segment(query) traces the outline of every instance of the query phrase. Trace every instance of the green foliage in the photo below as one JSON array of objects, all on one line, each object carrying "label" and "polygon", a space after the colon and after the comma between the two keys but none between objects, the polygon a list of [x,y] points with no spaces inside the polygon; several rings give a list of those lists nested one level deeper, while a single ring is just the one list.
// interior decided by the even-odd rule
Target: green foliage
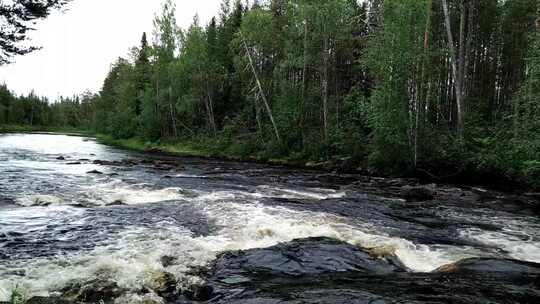
[{"label": "green foliage", "polygon": [[383,26],[371,41],[368,48],[365,62],[376,78],[377,86],[371,96],[372,106],[369,116],[370,124],[373,130],[373,152],[370,157],[373,164],[379,167],[396,170],[409,167],[412,162],[412,156],[411,123],[413,119],[410,109],[413,98],[411,85],[418,72],[417,67],[422,62],[423,36],[425,29],[425,12],[427,5],[427,1],[409,0],[405,1],[390,0],[384,2]]},{"label": "green foliage", "polygon": [[11,292],[9,296],[9,300],[8,303],[11,304],[22,304],[26,303],[26,297],[22,289],[20,289],[17,285]]},{"label": "green foliage", "polygon": [[281,0],[259,1],[248,7],[239,0],[223,0],[219,16],[202,26],[196,16],[191,26],[182,30],[176,25],[174,1],[166,0],[155,21],[152,42],[143,34],[139,47],[132,50],[128,59],[118,59],[112,66],[99,93],[59,99],[54,105],[32,94],[16,97],[5,86],[0,86],[0,125],[63,126],[90,130],[110,136],[110,141],[134,149],[159,148],[178,153],[265,160],[321,161],[348,158],[384,172],[400,173],[418,169],[443,175],[467,168],[540,183],[538,162],[540,158],[540,37],[533,24],[539,8],[536,0],[510,1],[497,0],[460,1],[450,0],[450,32],[454,37],[463,79],[465,132],[458,132],[456,87],[451,64],[455,60],[451,54],[441,1],[429,0],[370,0],[362,2],[351,0]]}]

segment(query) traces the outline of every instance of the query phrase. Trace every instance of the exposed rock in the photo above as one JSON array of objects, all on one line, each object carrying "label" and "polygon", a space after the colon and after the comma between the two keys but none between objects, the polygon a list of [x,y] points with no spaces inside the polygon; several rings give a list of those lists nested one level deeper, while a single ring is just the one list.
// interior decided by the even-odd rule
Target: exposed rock
[{"label": "exposed rock", "polygon": [[115,300],[114,304],[165,304],[165,300],[154,293],[150,292],[147,292],[143,294],[127,294]]},{"label": "exposed rock", "polygon": [[321,170],[331,170],[335,168],[336,168],[336,164],[333,161],[329,160],[330,161],[318,162],[309,162],[305,164],[305,167],[312,169]]},{"label": "exposed rock", "polygon": [[176,257],[168,256],[162,256],[160,259],[160,261],[163,267],[168,267],[176,264],[176,263],[178,259]]},{"label": "exposed rock", "polygon": [[433,200],[434,198],[434,194],[436,193],[430,189],[423,187],[404,187],[402,193],[402,197],[408,201],[412,202],[417,201],[424,201]]},{"label": "exposed rock", "polygon": [[494,275],[498,273],[506,276],[525,275],[536,275],[540,276],[540,265],[535,263],[521,261],[508,259],[480,258],[471,258],[456,262],[456,263],[443,266],[436,270],[435,272],[446,273],[458,273],[462,274],[471,273],[487,274]]},{"label": "exposed rock", "polygon": [[79,161],[75,162],[68,162],[67,165],[79,165],[83,164]]},{"label": "exposed rock", "polygon": [[93,171],[88,171],[87,174],[92,174],[100,175],[104,174],[100,171],[96,170],[91,170]]},{"label": "exposed rock", "polygon": [[137,162],[133,160],[128,159],[124,159],[124,160],[117,161],[99,160],[95,160],[91,163],[98,165],[107,166],[132,166],[137,164]]},{"label": "exposed rock", "polygon": [[253,273],[276,276],[296,276],[315,275],[324,273],[345,272],[352,271],[376,274],[406,271],[399,266],[379,259],[352,245],[328,238],[311,238],[298,240],[289,243],[276,245],[268,248],[226,253],[219,258],[214,269],[217,277],[225,279],[231,276],[245,275]]},{"label": "exposed rock", "polygon": [[62,199],[55,196],[47,195],[37,195],[32,198],[32,206],[40,206],[44,207],[52,205],[58,205],[62,203]]},{"label": "exposed rock", "polygon": [[165,272],[156,272],[152,273],[150,279],[148,283],[148,288],[155,292],[158,295],[166,299],[176,298],[177,294],[177,286],[176,288],[177,283],[175,277],[171,273]]},{"label": "exposed rock", "polygon": [[67,159],[63,156],[59,156],[55,159],[60,160],[64,160]]},{"label": "exposed rock", "polygon": [[[393,256],[393,249],[388,247],[373,248],[369,252],[373,257],[362,250],[350,245],[326,238],[310,238],[270,247],[223,254],[214,265],[212,274],[208,277],[207,284],[213,287],[212,295],[207,299],[212,299],[212,303],[289,303],[293,304],[318,303],[348,304],[419,303],[540,303],[540,292],[538,283],[540,279],[540,264],[500,259],[468,259],[449,265],[430,273],[417,273],[407,272],[387,258]],[[196,300],[191,294],[185,293],[190,298]]]},{"label": "exposed rock", "polygon": [[115,299],[122,295],[125,291],[118,286],[116,282],[106,280],[96,279],[81,284],[79,283],[72,284],[63,290],[62,298],[72,301],[86,303],[98,303],[102,302],[107,303],[113,303]]},{"label": "exposed rock", "polygon": [[74,304],[74,302],[68,301],[68,300],[56,297],[33,297],[31,298],[24,303],[27,304]]},{"label": "exposed rock", "polygon": [[127,205],[121,200],[116,200],[105,204],[105,206],[120,206]]}]

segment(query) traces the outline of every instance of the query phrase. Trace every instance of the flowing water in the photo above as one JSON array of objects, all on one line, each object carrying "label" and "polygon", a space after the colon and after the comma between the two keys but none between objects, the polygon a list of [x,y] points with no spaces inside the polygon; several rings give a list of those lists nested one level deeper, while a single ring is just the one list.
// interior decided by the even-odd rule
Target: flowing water
[{"label": "flowing water", "polygon": [[[0,135],[0,301],[7,299],[10,290],[18,286],[33,295],[46,295],[74,281],[86,281],[97,276],[106,276],[126,289],[139,290],[154,271],[167,271],[186,284],[200,280],[191,270],[210,264],[220,252],[267,247],[299,238],[330,236],[364,248],[384,248],[395,253],[402,263],[413,272],[428,272],[446,264],[470,257],[500,257],[540,263],[540,221],[536,214],[503,209],[459,200],[437,201],[413,206],[399,198],[376,195],[359,187],[349,187],[360,176],[328,174],[261,165],[137,154],[114,149],[82,137],[46,134]],[[164,256],[176,259],[175,265],[164,265],[161,260]],[[155,166],[160,162],[177,163],[181,166]],[[130,165],[119,165],[124,160],[130,160]],[[103,174],[89,174],[96,169]],[[460,190],[446,187],[447,192]]]}]

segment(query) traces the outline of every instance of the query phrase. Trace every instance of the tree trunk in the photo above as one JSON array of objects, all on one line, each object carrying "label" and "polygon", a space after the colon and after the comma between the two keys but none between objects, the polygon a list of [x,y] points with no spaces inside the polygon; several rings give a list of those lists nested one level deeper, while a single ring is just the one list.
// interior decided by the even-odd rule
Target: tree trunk
[{"label": "tree trunk", "polygon": [[322,97],[323,115],[323,129],[324,139],[327,140],[328,138],[328,85],[329,56],[328,51],[329,53],[329,38],[325,35],[323,43],[323,62],[321,82]]},{"label": "tree trunk", "polygon": [[238,33],[240,33],[245,50],[248,57],[249,64],[256,81],[256,83],[260,92],[260,95],[263,100],[268,115],[273,126],[276,138],[279,142],[281,142],[281,138],[276,124],[272,113],[271,107],[270,107],[258,75],[254,65],[250,50],[243,35],[241,31]]},{"label": "tree trunk", "polygon": [[[414,165],[416,168],[418,161],[418,153],[419,131],[419,126],[420,116],[424,116],[423,114],[425,107],[429,101],[430,95],[431,85],[429,82],[428,86],[427,91],[425,95],[425,101],[424,105],[421,104],[420,95],[417,96],[415,104],[415,119],[414,142]],[[428,0],[426,23],[424,37],[424,55],[422,67],[422,71],[421,82],[420,86],[423,86],[425,81],[426,76],[428,49],[429,51],[429,42],[431,27],[431,20],[433,4],[433,0]]]},{"label": "tree trunk", "polygon": [[[451,28],[450,16],[448,7],[447,0],[442,0],[444,14],[445,16],[445,25],[448,38],[448,45],[450,50],[452,70],[452,75],[454,79],[454,86],[456,98],[457,110],[457,129],[459,138],[462,139],[463,137],[463,100],[461,79],[461,75],[460,71],[458,67],[458,61],[455,48],[453,36]],[[462,38],[460,34],[460,40]]]},{"label": "tree trunk", "polygon": [[172,88],[170,85],[168,90],[169,96],[169,107],[171,120],[173,128],[173,135],[176,137],[178,137],[178,132],[176,120],[175,113],[172,101]]},{"label": "tree trunk", "polygon": [[307,86],[307,74],[308,40],[308,32],[307,21],[308,20],[304,19],[304,41],[303,59],[302,82],[302,92],[300,110],[300,129],[303,134],[305,115],[306,94]]},{"label": "tree trunk", "polygon": [[217,127],[215,122],[215,118],[213,110],[213,101],[211,96],[211,92],[209,84],[208,79],[209,78],[205,77],[205,83],[207,99],[207,109],[209,117],[209,122],[215,137],[217,131]]}]

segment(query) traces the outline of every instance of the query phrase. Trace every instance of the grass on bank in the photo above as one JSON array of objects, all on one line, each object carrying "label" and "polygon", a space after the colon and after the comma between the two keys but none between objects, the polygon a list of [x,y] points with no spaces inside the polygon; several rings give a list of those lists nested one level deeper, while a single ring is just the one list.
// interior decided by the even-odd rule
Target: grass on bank
[{"label": "grass on bank", "polygon": [[85,131],[80,129],[67,127],[48,127],[38,126],[16,125],[0,125],[0,134],[5,133],[56,133],[68,135],[93,136],[93,132]]},{"label": "grass on bank", "polygon": [[251,151],[246,151],[245,147],[245,143],[229,144],[225,145],[217,140],[206,139],[202,140],[179,140],[177,139],[161,140],[157,142],[151,142],[140,138],[120,139],[116,139],[109,135],[98,134],[93,136],[100,142],[104,144],[134,151],[145,152],[156,152],[169,154],[184,157],[190,157],[213,158],[229,160],[241,161],[264,162],[274,164],[297,166],[305,165],[307,160],[297,157],[274,157],[262,151],[258,153]]}]

